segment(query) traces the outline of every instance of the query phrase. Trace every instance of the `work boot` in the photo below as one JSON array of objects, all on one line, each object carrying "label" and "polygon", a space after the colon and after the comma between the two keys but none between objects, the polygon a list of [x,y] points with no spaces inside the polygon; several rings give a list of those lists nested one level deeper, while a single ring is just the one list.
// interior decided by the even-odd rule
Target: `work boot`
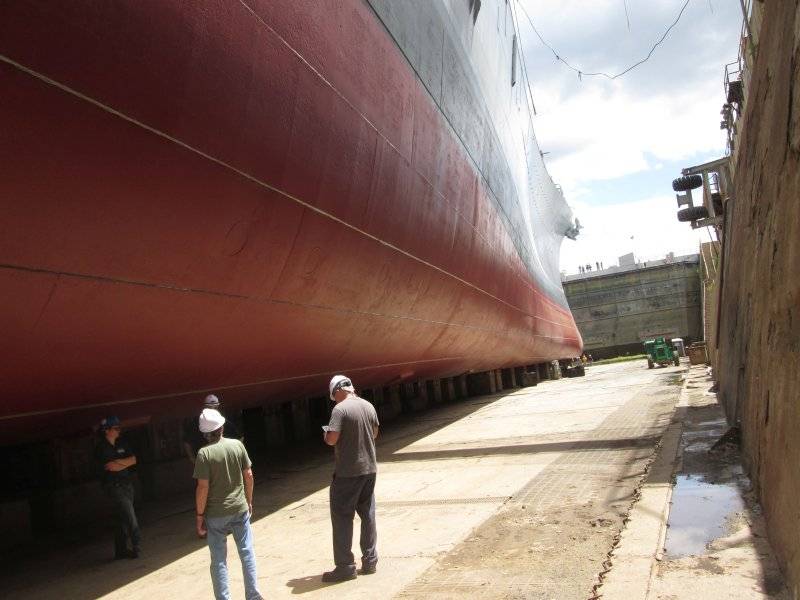
[{"label": "work boot", "polygon": [[322,576],[322,581],[327,583],[334,582],[341,582],[356,579],[358,574],[355,571],[334,569],[334,570],[328,572],[324,572]]},{"label": "work boot", "polygon": [[126,549],[116,551],[114,556],[114,560],[131,559],[138,558],[139,555],[138,550],[131,550],[126,548]]},{"label": "work boot", "polygon": [[376,563],[363,563],[359,573],[363,575],[367,575],[376,573]]}]

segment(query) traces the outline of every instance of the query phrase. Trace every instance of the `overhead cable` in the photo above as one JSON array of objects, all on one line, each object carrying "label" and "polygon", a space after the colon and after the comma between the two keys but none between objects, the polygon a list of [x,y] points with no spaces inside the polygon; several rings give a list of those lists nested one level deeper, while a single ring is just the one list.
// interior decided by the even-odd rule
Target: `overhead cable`
[{"label": "overhead cable", "polygon": [[676,18],[669,26],[659,40],[654,43],[646,57],[635,63],[617,74],[613,75],[603,72],[586,72],[574,66],[564,59],[558,53],[551,45],[547,43],[534,24],[532,19],[527,11],[521,1],[517,2],[536,35],[542,43],[545,46],[552,52],[556,59],[578,74],[579,79],[585,76],[602,76],[612,80],[620,77],[626,74],[650,59],[656,49],[666,38],[670,32],[677,24],[680,20],[686,8],[691,0],[686,0],[680,10]]}]

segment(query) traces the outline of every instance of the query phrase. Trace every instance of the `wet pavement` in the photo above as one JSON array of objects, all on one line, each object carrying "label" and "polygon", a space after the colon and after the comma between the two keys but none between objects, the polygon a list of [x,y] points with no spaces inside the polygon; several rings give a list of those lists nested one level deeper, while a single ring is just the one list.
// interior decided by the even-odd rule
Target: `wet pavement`
[{"label": "wet pavement", "polygon": [[733,443],[722,443],[715,447],[730,429],[723,416],[706,420],[687,420],[682,436],[682,468],[676,478],[672,494],[672,504],[668,521],[665,548],[666,558],[671,559],[704,553],[711,542],[735,532],[740,517],[747,508],[744,497],[750,488],[750,481],[744,474],[737,446]]},{"label": "wet pavement", "polygon": [[667,528],[661,560],[654,562],[651,582],[644,597],[648,600],[713,599],[752,599],[763,598],[788,599],[789,595],[766,537],[766,529],[759,504],[742,464],[738,430],[729,426],[718,403],[712,380],[705,365],[690,368],[676,418],[682,429],[677,451],[675,476],[668,511]]},{"label": "wet pavement", "polygon": [[703,553],[712,541],[730,534],[737,514],[745,509],[745,503],[741,496],[742,492],[738,485],[708,483],[700,477],[689,475],[681,475],[677,477],[672,498],[672,509],[670,513],[665,547],[667,560],[675,558]]}]

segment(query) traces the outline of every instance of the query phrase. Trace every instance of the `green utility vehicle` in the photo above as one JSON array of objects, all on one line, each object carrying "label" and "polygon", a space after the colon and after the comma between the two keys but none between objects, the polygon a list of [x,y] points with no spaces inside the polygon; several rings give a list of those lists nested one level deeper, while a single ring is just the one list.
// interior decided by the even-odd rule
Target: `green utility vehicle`
[{"label": "green utility vehicle", "polygon": [[671,363],[678,367],[680,363],[678,354],[673,349],[671,344],[662,337],[656,337],[655,339],[644,342],[645,351],[647,355],[648,367],[650,369],[654,368],[655,364],[662,366],[666,366]]}]

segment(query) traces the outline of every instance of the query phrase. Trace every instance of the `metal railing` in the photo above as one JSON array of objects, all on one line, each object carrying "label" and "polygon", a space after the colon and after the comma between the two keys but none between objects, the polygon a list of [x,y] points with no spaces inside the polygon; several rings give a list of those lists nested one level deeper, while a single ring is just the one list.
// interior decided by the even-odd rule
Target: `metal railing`
[{"label": "metal railing", "polygon": [[753,27],[754,7],[752,0],[740,0],[742,12],[742,23],[740,31],[740,42],[736,61],[725,64],[723,85],[726,101],[721,110],[721,117],[720,128],[727,130],[726,151],[726,156],[733,156],[736,151],[736,140],[738,133],[738,121],[741,116],[746,97],[746,93],[749,86],[750,73],[757,48],[757,27]]}]

